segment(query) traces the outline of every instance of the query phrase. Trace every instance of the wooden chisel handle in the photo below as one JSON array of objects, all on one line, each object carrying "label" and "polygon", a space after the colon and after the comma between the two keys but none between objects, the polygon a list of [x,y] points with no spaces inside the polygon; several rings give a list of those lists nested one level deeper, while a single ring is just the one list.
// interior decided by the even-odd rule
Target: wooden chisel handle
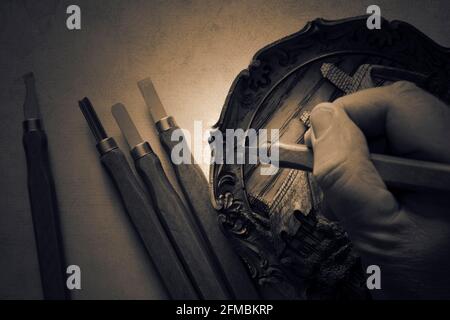
[{"label": "wooden chisel handle", "polygon": [[159,212],[160,218],[178,253],[181,261],[182,261],[188,274],[194,283],[202,298],[207,299],[229,299],[231,298],[217,273],[215,262],[212,255],[203,238],[202,234],[193,220],[190,212],[184,205],[175,190],[170,183],[165,174],[159,159],[153,152],[149,151],[145,154],[134,161],[137,171],[146,185]]},{"label": "wooden chisel handle", "polygon": [[[187,159],[191,160],[191,164],[187,163],[175,164],[171,162],[171,166],[175,174],[177,182],[188,205],[192,219],[198,227],[203,236],[205,243],[210,250],[212,256],[216,263],[217,277],[221,278],[232,298],[239,299],[258,299],[259,295],[254,285],[247,269],[231,247],[230,240],[226,238],[219,225],[218,214],[212,205],[209,193],[209,186],[202,171],[198,165],[194,164],[192,155],[186,146],[182,152],[187,153],[183,155],[183,159]],[[172,134],[180,130],[172,117],[167,115],[166,111],[162,103],[150,78],[147,78],[137,83],[153,118],[158,131],[161,144],[168,159],[172,159],[171,155],[172,151],[179,141],[171,141]]]},{"label": "wooden chisel handle", "polygon": [[[421,189],[441,191],[450,191],[450,165],[446,164],[424,161],[410,159],[379,154],[370,154],[370,158],[381,177],[387,185],[394,187],[410,189]],[[309,171],[313,171],[313,151],[304,145],[288,144],[279,143],[279,163],[281,168],[289,168]]]},{"label": "wooden chisel handle", "polygon": [[[177,178],[185,197],[188,201],[193,217],[203,234],[211,249],[215,254],[221,275],[227,284],[232,295],[237,299],[258,299],[259,296],[243,263],[234,251],[225,235],[219,226],[217,211],[213,208],[209,194],[208,187],[208,183],[203,172],[199,166],[195,164],[192,155],[186,147],[182,152],[189,152],[188,158],[191,159],[191,164],[182,163],[177,165],[173,165]],[[171,140],[172,133],[176,130],[179,130],[179,126],[173,125],[165,130],[160,130],[159,136],[162,144],[170,160],[172,149],[180,142]]]},{"label": "wooden chisel handle", "polygon": [[415,160],[397,157],[378,154],[371,154],[370,158],[380,175],[387,185],[402,188],[425,189],[450,192],[450,165],[425,161]]},{"label": "wooden chisel handle", "polygon": [[34,229],[39,262],[41,279],[44,299],[57,300],[63,300],[69,297],[66,286],[65,275],[65,262],[59,223],[58,210],[55,188],[48,157],[47,142],[45,132],[37,127],[31,129],[29,124],[36,123],[37,119],[24,121],[24,126],[23,143],[26,155],[28,174],[28,186]]},{"label": "wooden chisel handle", "polygon": [[122,199],[127,212],[144,245],[148,252],[151,260],[160,276],[172,299],[199,299],[188,277],[185,272],[184,268],[163,229],[151,203],[146,192],[141,187],[136,177],[132,171],[123,153],[118,148],[114,148],[106,152],[101,157],[101,161],[114,181]]}]

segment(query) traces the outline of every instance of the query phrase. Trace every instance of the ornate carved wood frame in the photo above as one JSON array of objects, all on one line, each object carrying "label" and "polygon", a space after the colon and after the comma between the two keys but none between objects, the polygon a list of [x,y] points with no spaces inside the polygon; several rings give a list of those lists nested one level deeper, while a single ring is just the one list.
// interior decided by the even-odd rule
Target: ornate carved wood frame
[{"label": "ornate carved wood frame", "polygon": [[[339,225],[323,218],[318,207],[313,204],[308,215],[291,213],[293,221],[287,220],[281,222],[284,226],[274,228],[274,218],[261,210],[254,210],[256,203],[251,204],[246,191],[242,165],[212,164],[210,172],[210,177],[212,201],[219,212],[219,221],[248,268],[251,275],[259,285],[264,297],[279,298],[369,298],[365,285],[365,280],[359,260],[344,232]],[[380,58],[394,65],[429,75],[427,89],[448,103],[450,99],[450,50],[438,45],[412,26],[404,22],[383,20],[381,30],[369,30],[366,26],[366,17],[357,17],[338,21],[315,20],[309,23],[300,31],[269,45],[257,52],[249,66],[238,75],[231,87],[219,119],[213,130],[248,129],[251,120],[264,100],[281,81],[307,63],[339,55],[363,55]],[[308,183],[304,188],[312,188]]]}]

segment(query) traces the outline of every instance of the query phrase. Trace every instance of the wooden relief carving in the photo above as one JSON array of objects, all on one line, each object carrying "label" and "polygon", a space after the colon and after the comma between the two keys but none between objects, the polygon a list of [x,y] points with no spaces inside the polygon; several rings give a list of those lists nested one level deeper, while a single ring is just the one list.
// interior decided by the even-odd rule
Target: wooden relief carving
[{"label": "wooden relief carving", "polygon": [[[320,191],[310,176],[304,172],[284,169],[273,176],[261,176],[256,165],[239,165],[215,164],[211,166],[210,177],[212,201],[219,213],[219,221],[238,252],[247,265],[252,276],[259,286],[264,297],[298,299],[363,299],[371,297],[365,288],[365,275],[360,261],[345,232],[339,225],[324,218]],[[306,128],[300,121],[303,113],[311,110],[318,102],[331,101],[344,94],[321,76],[320,68],[323,63],[332,63],[351,75],[363,64],[374,64],[398,67],[427,75],[426,89],[448,103],[450,99],[450,50],[438,45],[412,26],[400,21],[389,22],[383,19],[381,30],[369,30],[366,26],[366,16],[337,21],[316,20],[307,24],[305,28],[262,49],[255,55],[249,67],[240,73],[233,83],[215,129],[225,133],[225,129],[274,128],[280,129],[281,140],[287,142],[301,142]]]}]

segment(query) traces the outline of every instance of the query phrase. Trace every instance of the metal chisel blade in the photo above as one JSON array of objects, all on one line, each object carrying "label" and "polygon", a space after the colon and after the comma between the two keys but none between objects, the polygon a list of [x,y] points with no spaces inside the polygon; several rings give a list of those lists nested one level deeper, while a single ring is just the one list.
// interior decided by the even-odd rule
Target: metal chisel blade
[{"label": "metal chisel blade", "polygon": [[162,104],[153,84],[150,78],[146,78],[138,82],[138,86],[141,92],[153,118],[155,122],[156,122],[168,116]]},{"label": "metal chisel blade", "polygon": [[34,76],[32,72],[31,72],[24,75],[23,77],[26,88],[26,96],[25,101],[23,106],[25,119],[39,119],[40,117],[39,107],[36,90],[35,89],[35,83]]},{"label": "metal chisel blade", "polygon": [[279,153],[279,159],[280,167],[297,169],[299,170],[312,172],[313,168],[314,159],[312,150],[305,145],[301,144],[290,144],[278,143]]},{"label": "metal chisel blade", "polygon": [[116,121],[130,148],[131,149],[137,145],[143,142],[143,140],[139,133],[128,112],[124,105],[120,103],[118,103],[112,106],[111,111]]},{"label": "metal chisel blade", "polygon": [[[246,147],[247,154],[252,154],[259,153],[262,149],[264,154],[270,155],[269,154],[273,155],[272,148],[278,148],[278,160],[280,168],[287,168],[294,169],[311,172],[313,168],[314,159],[312,150],[305,145],[301,144],[287,144],[278,142],[272,145],[268,144],[263,146],[257,147]],[[272,159],[264,159],[260,158],[261,164],[270,164],[270,162],[265,162]]]},{"label": "metal chisel blade", "polygon": [[79,101],[79,105],[80,109],[84,116],[92,133],[96,139],[97,143],[104,139],[108,137],[102,124],[96,113],[96,112],[90,101],[87,97],[85,97]]}]

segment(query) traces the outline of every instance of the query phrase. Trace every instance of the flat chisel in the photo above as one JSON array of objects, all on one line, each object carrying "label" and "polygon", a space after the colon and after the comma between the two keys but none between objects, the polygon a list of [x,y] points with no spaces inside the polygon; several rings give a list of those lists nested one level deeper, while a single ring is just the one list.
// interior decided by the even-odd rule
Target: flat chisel
[{"label": "flat chisel", "polygon": [[59,220],[59,213],[54,183],[50,166],[48,153],[47,138],[40,119],[39,107],[33,74],[28,72],[24,77],[26,88],[26,96],[24,105],[23,142],[26,155],[28,174],[28,186],[39,264],[44,299],[55,300],[65,300],[69,297],[65,282],[65,262]]},{"label": "flat chisel", "polygon": [[187,270],[189,275],[203,299],[229,299],[230,297],[215,270],[214,262],[197,228],[193,223],[189,212],[172,186],[166,176],[159,159],[152,150],[148,142],[143,140],[123,104],[114,104],[112,108],[112,113],[122,132],[131,150],[131,154],[135,162],[136,169],[147,187],[154,202],[167,233]]},{"label": "flat chisel", "polygon": [[[450,164],[439,163],[409,159],[405,158],[381,154],[377,154],[371,153],[370,158],[381,177],[388,186],[399,188],[414,189],[421,189],[441,191],[450,191]],[[299,144],[290,144],[278,143],[279,153],[279,161],[280,167],[309,171],[313,171],[314,156],[312,150],[305,145]]]},{"label": "flat chisel", "polygon": [[[212,253],[215,257],[218,273],[226,284],[232,296],[237,299],[258,299],[259,295],[243,263],[232,249],[230,242],[220,228],[218,218],[218,213],[212,206],[208,190],[208,183],[202,171],[199,166],[195,164],[189,150],[183,150],[183,152],[188,152],[192,162],[189,164],[182,163],[177,165],[172,164],[183,193],[188,202],[192,220],[197,225]],[[172,133],[179,128],[172,117],[167,115],[165,110],[156,92],[151,79],[147,78],[137,83],[141,92],[155,122],[160,140],[170,160],[172,149],[180,142],[171,140]]]},{"label": "flat chisel", "polygon": [[197,299],[199,298],[187,274],[161,224],[150,200],[146,192],[141,187],[137,178],[132,171],[124,155],[112,137],[108,137],[89,100],[85,97],[79,104],[82,111],[97,142],[97,148],[100,154],[100,158],[102,163],[108,172],[115,184],[123,201],[124,206],[131,220],[145,247],[154,266],[167,290],[169,295],[173,299]]}]

